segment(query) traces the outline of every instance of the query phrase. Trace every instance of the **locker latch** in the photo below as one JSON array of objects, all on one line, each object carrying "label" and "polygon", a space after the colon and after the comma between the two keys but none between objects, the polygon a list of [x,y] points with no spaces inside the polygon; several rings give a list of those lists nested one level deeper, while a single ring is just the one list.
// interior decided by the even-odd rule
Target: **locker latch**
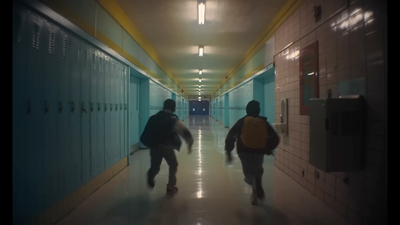
[{"label": "locker latch", "polygon": [[86,113],[87,113],[87,110],[85,108],[85,104],[86,103],[82,102],[82,111]]},{"label": "locker latch", "polygon": [[31,113],[32,109],[32,104],[31,100],[28,100],[28,113]]},{"label": "locker latch", "polygon": [[125,111],[127,108],[127,104],[125,104]]},{"label": "locker latch", "polygon": [[91,103],[91,111],[93,111],[94,107],[94,103],[92,101]]},{"label": "locker latch", "polygon": [[71,103],[71,111],[73,112],[75,108],[75,102],[73,100]]},{"label": "locker latch", "polygon": [[62,101],[59,101],[59,111],[61,112],[63,109],[63,105]]},{"label": "locker latch", "polygon": [[98,111],[102,110],[101,109],[101,103],[98,103]]},{"label": "locker latch", "polygon": [[110,102],[110,111],[114,110],[113,109],[113,106]]},{"label": "locker latch", "polygon": [[120,108],[122,111],[122,103],[120,103]]},{"label": "locker latch", "polygon": [[45,112],[47,113],[49,110],[49,104],[47,100],[45,102]]},{"label": "locker latch", "polygon": [[107,109],[107,103],[105,103],[105,112]]},{"label": "locker latch", "polygon": [[118,110],[118,104],[115,104],[115,110]]}]

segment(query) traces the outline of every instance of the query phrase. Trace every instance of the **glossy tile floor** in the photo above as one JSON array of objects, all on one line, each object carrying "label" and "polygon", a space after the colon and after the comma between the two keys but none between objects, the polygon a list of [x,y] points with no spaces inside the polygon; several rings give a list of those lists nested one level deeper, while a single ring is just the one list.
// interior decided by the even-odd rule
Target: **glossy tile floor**
[{"label": "glossy tile floor", "polygon": [[166,186],[168,177],[168,167],[164,159],[159,173],[156,178],[156,186],[152,191],[147,188],[145,176],[150,164],[149,150],[141,150],[130,156],[130,166],[126,168],[95,192],[68,215],[59,221],[58,225],[73,224],[108,224],[118,225],[123,224],[140,225],[254,225],[275,224],[279,225],[294,224],[333,224],[338,225],[350,223],[281,171],[274,166],[274,158],[265,156],[264,167],[263,185],[266,193],[266,199],[257,206],[251,205],[250,200],[251,189],[243,180],[240,161],[235,153],[235,161],[230,165],[226,165],[223,148],[226,135],[229,130],[208,116],[192,116],[184,122],[190,129],[195,139],[192,155],[188,155],[185,145],[177,155],[179,165],[177,175],[179,192],[171,197],[165,195]]}]

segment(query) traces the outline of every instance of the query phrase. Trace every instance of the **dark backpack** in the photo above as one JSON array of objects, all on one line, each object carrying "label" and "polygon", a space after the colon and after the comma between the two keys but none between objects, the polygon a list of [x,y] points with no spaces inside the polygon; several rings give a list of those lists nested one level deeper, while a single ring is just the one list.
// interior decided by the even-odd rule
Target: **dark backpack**
[{"label": "dark backpack", "polygon": [[173,131],[173,128],[175,121],[172,117],[178,117],[175,115],[161,111],[156,114],[150,117],[148,121],[140,138],[140,141],[146,146],[151,148],[156,147],[162,143],[166,141],[166,139],[170,136]]}]

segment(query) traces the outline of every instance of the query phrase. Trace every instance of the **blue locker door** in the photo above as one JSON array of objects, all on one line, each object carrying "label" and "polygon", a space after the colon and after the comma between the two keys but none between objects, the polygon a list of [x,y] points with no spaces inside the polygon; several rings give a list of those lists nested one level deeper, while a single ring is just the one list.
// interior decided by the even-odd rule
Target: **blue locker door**
[{"label": "blue locker door", "polygon": [[113,161],[112,165],[114,165],[118,159],[119,151],[119,145],[120,141],[119,140],[120,136],[119,121],[119,99],[120,87],[118,86],[121,69],[121,65],[118,61],[117,64],[117,69],[115,74],[114,75],[114,82],[112,90],[114,95],[115,110],[113,114],[114,114],[114,119],[113,124],[114,122],[113,144],[114,148],[113,149]]},{"label": "blue locker door", "polygon": [[119,105],[120,103],[119,110],[119,128],[120,132],[119,141],[120,139],[119,148],[119,158],[118,160],[122,159],[124,154],[123,155],[124,149],[124,141],[125,137],[124,130],[124,110],[123,106],[124,98],[124,93],[125,89],[124,88],[124,84],[123,80],[124,80],[125,67],[126,66],[122,65],[120,74],[119,79],[119,88],[116,90],[119,90]]},{"label": "blue locker door", "polygon": [[20,8],[13,7],[13,29],[14,33],[13,40],[13,156],[13,217],[15,224],[23,224],[27,223],[27,209],[29,209],[27,199],[29,199],[28,192],[28,181],[27,177],[29,168],[27,166],[28,162],[27,151],[32,150],[27,148],[27,129],[26,124],[28,115],[27,111],[28,107],[27,84],[28,75],[26,70],[28,63],[28,55],[25,51],[29,48],[32,48],[30,44],[32,43],[29,34],[30,26],[27,27],[28,11]]},{"label": "blue locker door", "polygon": [[104,148],[105,154],[105,169],[108,169],[110,165],[110,152],[111,148],[110,137],[110,128],[111,130],[110,123],[111,116],[110,114],[112,106],[111,98],[110,95],[111,75],[115,69],[114,67],[114,63],[107,55],[105,60],[111,63],[111,68],[110,73],[105,75],[105,107],[106,105],[105,112],[105,128],[104,132],[105,150]]},{"label": "blue locker door", "polygon": [[44,21],[43,19],[31,13],[29,19],[29,25],[31,41],[32,45],[26,50],[28,53],[28,69],[27,67],[28,76],[27,80],[28,82],[27,91],[28,97],[31,103],[31,111],[28,116],[27,125],[28,134],[27,145],[29,149],[27,156],[29,158],[28,163],[29,192],[28,201],[30,202],[29,207],[29,216],[37,215],[44,206],[44,202],[42,184],[44,180],[44,139],[44,134],[43,130],[44,126],[44,91],[43,86],[44,76],[43,78],[44,70],[43,64],[44,62],[43,56],[45,55],[46,46],[43,33]]},{"label": "blue locker door", "polygon": [[81,128],[82,136],[81,140],[82,158],[82,173],[83,183],[88,182],[92,176],[91,173],[91,159],[90,136],[90,115],[91,111],[90,96],[90,76],[91,70],[90,66],[88,62],[90,58],[90,46],[82,40],[81,42],[81,57],[79,61],[79,65],[81,69]]},{"label": "blue locker door", "polygon": [[111,73],[110,80],[110,84],[108,92],[110,96],[110,105],[111,103],[110,112],[110,119],[109,126],[110,124],[109,139],[110,143],[109,152],[109,162],[108,167],[112,166],[114,164],[115,158],[115,147],[116,127],[115,120],[116,116],[115,114],[116,110],[115,108],[116,96],[116,92],[115,83],[116,75],[118,72],[118,62],[113,59],[111,59],[114,65],[113,68],[113,72]]},{"label": "blue locker door", "polygon": [[128,148],[130,149],[132,145],[139,143],[139,135],[140,137],[139,130],[139,106],[138,108],[139,102],[139,80],[136,78],[132,76],[130,79],[130,84],[129,82],[130,87],[129,110],[130,119],[129,124],[130,133],[129,138],[130,139]]},{"label": "blue locker door", "polygon": [[90,139],[91,155],[91,159],[92,177],[96,176],[100,173],[99,166],[99,158],[98,137],[97,139],[98,133],[98,115],[101,109],[102,109],[102,105],[99,101],[98,96],[97,98],[98,92],[98,69],[96,69],[98,59],[97,52],[95,48],[91,47],[90,50],[90,57],[87,63],[90,70],[90,99],[91,103],[90,118]]},{"label": "blue locker door", "polygon": [[119,144],[119,138],[118,140],[119,134],[119,125],[118,121],[119,119],[118,108],[118,104],[116,104],[120,101],[118,99],[119,89],[117,86],[118,82],[118,78],[120,70],[120,63],[116,61],[116,70],[114,74],[113,81],[112,89],[114,106],[115,108],[113,113],[112,124],[113,129],[112,138],[113,149],[112,152],[112,161],[111,165],[114,165],[117,159],[118,148]]},{"label": "blue locker door", "polygon": [[[98,157],[97,161],[98,169],[98,173],[104,172],[105,168],[105,113],[106,109],[105,92],[105,76],[103,70],[104,53],[97,51],[98,59],[96,62],[96,67],[98,76],[97,77],[97,83],[98,87],[97,92],[97,100],[100,105],[100,110],[98,110],[98,114],[97,141]],[[110,70],[109,62],[105,61],[107,69]]]},{"label": "blue locker door", "polygon": [[58,117],[57,121],[58,129],[57,133],[58,137],[59,159],[58,158],[59,165],[59,169],[60,173],[58,178],[59,180],[59,196],[60,198],[69,194],[67,187],[70,181],[69,171],[72,169],[68,167],[71,160],[70,149],[71,141],[69,133],[70,125],[68,120],[70,111],[68,106],[69,96],[69,80],[70,75],[69,70],[69,62],[70,58],[67,55],[67,49],[70,41],[68,33],[60,32],[59,42],[56,42],[57,49],[56,54],[59,69],[58,72],[58,98],[57,109],[58,113]]},{"label": "blue locker door", "polygon": [[55,44],[57,35],[59,36],[60,29],[46,21],[44,36],[46,40],[46,45],[47,47],[44,58],[45,62],[45,80],[44,84],[45,96],[45,122],[44,120],[45,152],[45,184],[44,182],[46,197],[46,208],[56,203],[57,199],[58,160],[58,147],[56,130],[57,118],[58,114],[57,107],[57,77],[55,76],[58,72]]},{"label": "blue locker door", "polygon": [[123,83],[124,83],[124,136],[125,134],[124,143],[124,156],[128,156],[129,155],[128,140],[129,136],[128,135],[128,87],[128,80],[130,72],[129,69],[130,71],[129,67],[126,66],[125,71]]},{"label": "blue locker door", "polygon": [[73,174],[72,175],[71,191],[76,190],[82,183],[82,164],[81,141],[81,109],[80,105],[81,101],[81,80],[79,62],[81,57],[79,47],[80,49],[80,42],[76,37],[72,36],[68,55],[70,56],[71,60],[69,61],[71,70],[70,84],[70,116],[69,120],[71,125],[70,136],[71,134],[71,144],[70,153],[72,157],[72,161],[69,167]]}]

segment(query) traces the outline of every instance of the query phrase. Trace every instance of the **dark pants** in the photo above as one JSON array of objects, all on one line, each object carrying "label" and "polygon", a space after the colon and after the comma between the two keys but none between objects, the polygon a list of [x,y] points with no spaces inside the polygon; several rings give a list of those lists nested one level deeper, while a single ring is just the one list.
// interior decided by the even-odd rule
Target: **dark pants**
[{"label": "dark pants", "polygon": [[260,182],[263,174],[263,169],[262,165],[263,165],[264,156],[263,154],[253,153],[240,153],[239,156],[240,160],[241,160],[243,172],[245,177],[245,182],[248,184],[253,186],[253,182],[255,179],[257,183]]},{"label": "dark pants", "polygon": [[150,179],[154,179],[157,174],[159,173],[162,160],[164,158],[169,166],[169,180],[167,186],[167,188],[173,188],[176,184],[177,180],[176,177],[177,167],[178,165],[176,157],[173,149],[165,148],[153,148],[151,149],[150,150],[151,162],[151,166],[148,172],[148,175]]}]

